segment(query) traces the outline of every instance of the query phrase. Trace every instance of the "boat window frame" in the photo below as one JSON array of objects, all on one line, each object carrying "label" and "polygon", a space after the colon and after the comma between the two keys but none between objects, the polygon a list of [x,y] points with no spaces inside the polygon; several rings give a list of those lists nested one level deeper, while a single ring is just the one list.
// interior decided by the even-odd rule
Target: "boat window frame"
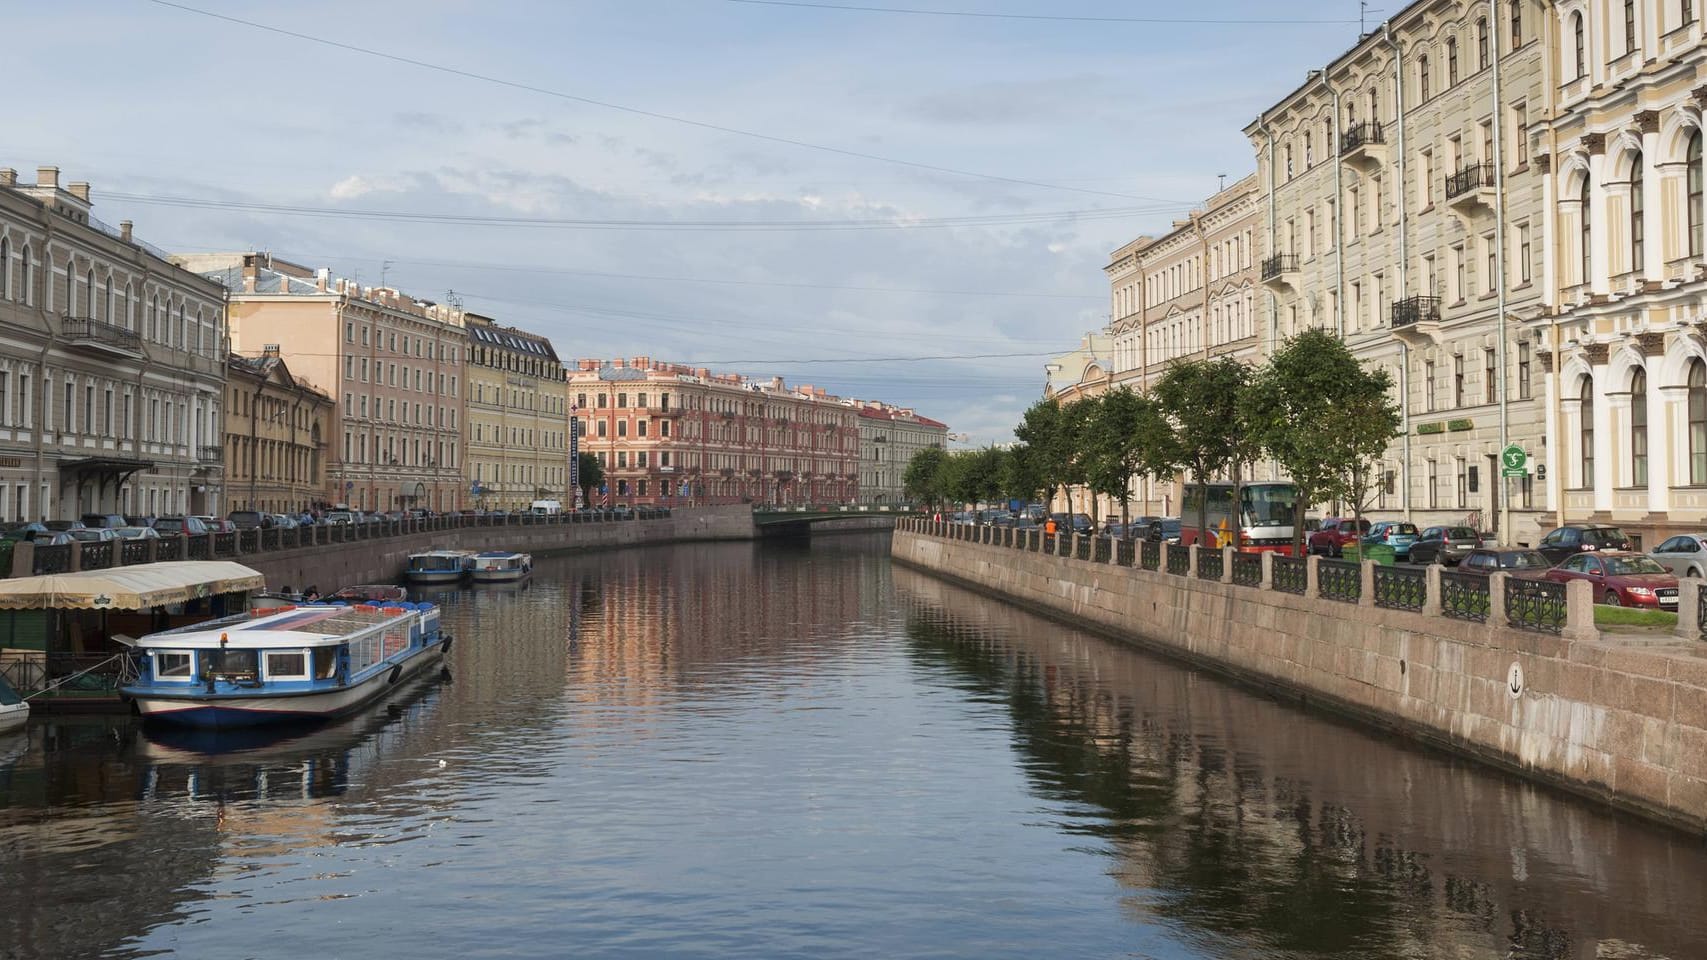
[{"label": "boat window frame", "polygon": [[[307,648],[279,648],[262,650],[263,679],[269,681],[305,681],[313,678],[310,672],[312,659]],[[274,672],[272,659],[276,656],[294,656],[301,660],[301,669],[295,673]]]},{"label": "boat window frame", "polygon": [[[155,649],[150,651],[151,669],[154,679],[158,682],[191,684],[195,682],[196,672],[196,658],[194,649]],[[166,674],[161,667],[162,657],[177,657],[182,658],[187,669],[181,674]]]}]

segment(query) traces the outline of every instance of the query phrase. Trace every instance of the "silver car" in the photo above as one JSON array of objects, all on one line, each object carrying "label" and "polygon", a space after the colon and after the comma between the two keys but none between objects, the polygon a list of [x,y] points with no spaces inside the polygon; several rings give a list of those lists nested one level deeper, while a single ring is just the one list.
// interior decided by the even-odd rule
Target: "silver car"
[{"label": "silver car", "polygon": [[1707,535],[1686,534],[1672,537],[1648,553],[1673,576],[1702,578],[1707,572]]}]

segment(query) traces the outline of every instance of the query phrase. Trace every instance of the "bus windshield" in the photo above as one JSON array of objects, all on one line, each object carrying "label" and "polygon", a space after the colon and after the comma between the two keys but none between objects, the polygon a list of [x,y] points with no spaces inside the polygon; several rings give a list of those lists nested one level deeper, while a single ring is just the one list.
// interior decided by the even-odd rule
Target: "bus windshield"
[{"label": "bus windshield", "polygon": [[1296,492],[1290,484],[1252,484],[1242,488],[1243,505],[1247,525],[1251,527],[1274,527],[1291,525],[1295,520]]}]

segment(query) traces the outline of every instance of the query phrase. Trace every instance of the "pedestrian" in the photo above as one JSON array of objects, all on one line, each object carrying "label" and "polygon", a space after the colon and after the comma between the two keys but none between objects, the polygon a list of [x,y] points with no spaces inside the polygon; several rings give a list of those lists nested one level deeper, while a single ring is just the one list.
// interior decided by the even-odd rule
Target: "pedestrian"
[{"label": "pedestrian", "polygon": [[1045,532],[1046,536],[1052,537],[1056,535],[1058,527],[1056,519],[1052,516],[1046,520],[1045,527]]}]

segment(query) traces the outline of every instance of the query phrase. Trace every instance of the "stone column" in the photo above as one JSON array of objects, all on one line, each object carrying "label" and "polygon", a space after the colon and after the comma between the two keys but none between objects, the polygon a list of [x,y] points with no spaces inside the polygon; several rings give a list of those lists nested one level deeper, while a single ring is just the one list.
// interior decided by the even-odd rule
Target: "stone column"
[{"label": "stone column", "polygon": [[1586,352],[1593,372],[1593,390],[1595,403],[1593,408],[1594,454],[1593,500],[1595,512],[1608,513],[1613,509],[1614,479],[1618,465],[1614,460],[1613,431],[1614,425],[1609,394],[1613,389],[1622,389],[1607,382],[1608,370],[1606,361],[1608,348],[1605,344],[1596,344]]},{"label": "stone column", "polygon": [[1261,573],[1260,588],[1264,590],[1271,590],[1273,583],[1273,566],[1275,554],[1271,551],[1265,551],[1260,554]]},{"label": "stone column", "polygon": [[1201,545],[1197,543],[1189,544],[1188,561],[1188,566],[1185,575],[1188,579],[1197,579],[1199,567],[1199,553],[1201,549]]},{"label": "stone column", "polygon": [[1701,589],[1707,582],[1696,578],[1682,578],[1679,582],[1679,599],[1677,625],[1674,634],[1681,639],[1692,642],[1702,638],[1698,620]]},{"label": "stone column", "polygon": [[68,571],[73,573],[82,571],[82,541],[73,540],[69,545],[69,562]]},{"label": "stone column", "polygon": [[1320,556],[1311,555],[1306,558],[1307,562],[1307,577],[1305,597],[1315,598],[1319,597],[1319,570]]},{"label": "stone column", "polygon": [[[1489,575],[1489,609],[1486,623],[1491,627],[1504,629],[1510,626],[1506,603],[1506,589],[1510,575],[1506,573],[1496,572]],[[1590,613],[1592,619],[1592,609]]]},{"label": "stone column", "polygon": [[33,575],[35,543],[27,541],[19,541],[14,544],[11,559],[10,577],[27,577]]},{"label": "stone column", "polygon": [[1363,607],[1375,607],[1375,574],[1376,562],[1371,560],[1360,560],[1359,565],[1360,571],[1360,586],[1358,606]]},{"label": "stone column", "polygon": [[[1664,278],[1664,251],[1666,240],[1674,234],[1666,222],[1668,209],[1664,203],[1662,191],[1662,176],[1658,164],[1661,149],[1658,114],[1651,111],[1645,111],[1637,116],[1643,133],[1642,139],[1644,238],[1644,263],[1633,265],[1640,273],[1642,280],[1657,283]],[[1682,211],[1682,204],[1669,210]]]},{"label": "stone column", "polygon": [[1438,564],[1429,564],[1425,569],[1425,598],[1422,612],[1423,616],[1437,617],[1442,615],[1443,601],[1443,590],[1442,579],[1443,567]]},{"label": "stone column", "polygon": [[1587,580],[1571,580],[1566,583],[1567,607],[1567,618],[1563,634],[1567,639],[1585,641],[1598,641],[1601,635],[1594,623],[1594,602],[1592,585]]},{"label": "stone column", "polygon": [[1222,547],[1222,574],[1220,582],[1230,585],[1233,581],[1234,558],[1237,554],[1236,548],[1230,545]]},{"label": "stone column", "polygon": [[1591,292],[1604,295],[1610,291],[1610,205],[1604,181],[1605,175],[1604,136],[1597,143],[1598,149],[1591,148],[1589,176],[1590,180],[1590,209],[1583,212],[1591,218],[1591,260],[1592,275],[1584,280],[1591,283]]}]

